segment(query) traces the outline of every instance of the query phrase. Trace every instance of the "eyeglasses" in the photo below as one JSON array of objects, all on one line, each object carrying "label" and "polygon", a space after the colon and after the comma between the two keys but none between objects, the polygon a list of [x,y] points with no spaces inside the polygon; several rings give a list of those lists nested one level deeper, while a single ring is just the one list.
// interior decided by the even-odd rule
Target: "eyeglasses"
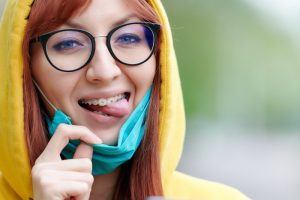
[{"label": "eyeglasses", "polygon": [[42,45],[44,53],[49,63],[58,70],[65,72],[71,72],[79,70],[87,65],[92,59],[95,53],[96,43],[94,38],[101,37],[106,37],[106,45],[112,57],[119,62],[128,66],[135,66],[145,63],[152,55],[156,48],[157,41],[160,25],[158,24],[147,22],[135,22],[133,23],[123,24],[111,30],[107,36],[94,36],[90,33],[86,31],[78,29],[68,29],[60,30],[41,35],[31,40],[30,43],[40,42]]}]

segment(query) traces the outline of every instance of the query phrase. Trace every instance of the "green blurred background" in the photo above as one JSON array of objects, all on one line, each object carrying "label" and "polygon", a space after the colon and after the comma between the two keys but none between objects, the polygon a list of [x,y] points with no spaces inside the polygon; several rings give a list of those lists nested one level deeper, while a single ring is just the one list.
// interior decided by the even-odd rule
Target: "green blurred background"
[{"label": "green blurred background", "polygon": [[174,40],[182,79],[187,117],[197,117],[207,122],[214,122],[237,123],[247,126],[262,126],[270,128],[281,128],[286,129],[299,128],[300,107],[298,103],[300,99],[300,80],[298,76],[300,69],[299,48],[288,34],[288,30],[280,29],[280,25],[271,23],[246,1],[240,0],[212,0],[208,1],[202,0],[165,0],[164,3],[169,15],[174,35]]}]

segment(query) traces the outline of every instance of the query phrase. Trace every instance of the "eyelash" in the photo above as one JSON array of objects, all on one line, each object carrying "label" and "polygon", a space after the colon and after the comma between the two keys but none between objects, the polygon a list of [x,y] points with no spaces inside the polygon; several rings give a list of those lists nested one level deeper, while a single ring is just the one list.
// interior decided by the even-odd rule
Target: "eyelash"
[{"label": "eyelash", "polygon": [[[116,41],[119,42],[121,40],[127,39],[126,40],[124,43],[122,42],[123,44],[125,43],[126,44],[139,43],[141,40],[141,38],[136,35],[132,34],[126,34],[119,36]],[[128,39],[129,37],[130,41],[128,42],[127,38]],[[133,39],[134,41],[131,40]]]},{"label": "eyelash", "polygon": [[[73,48],[74,46],[73,44],[71,48],[67,45],[65,45],[66,43],[71,44],[69,43],[75,44],[75,43],[79,46],[83,46],[82,44],[75,40],[66,40],[62,41],[52,47],[57,51],[68,50]],[[63,46],[67,46],[69,47],[61,48],[61,47]]]}]

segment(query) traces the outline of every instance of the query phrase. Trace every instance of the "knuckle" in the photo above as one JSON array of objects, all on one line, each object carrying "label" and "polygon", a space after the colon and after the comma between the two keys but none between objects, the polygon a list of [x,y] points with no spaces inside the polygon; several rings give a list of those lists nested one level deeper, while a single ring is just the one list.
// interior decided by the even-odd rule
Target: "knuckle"
[{"label": "knuckle", "polygon": [[67,139],[71,138],[71,134],[73,134],[69,131],[67,130],[69,129],[65,128],[64,129],[61,133],[60,131],[61,136],[63,139],[64,140],[69,140]]},{"label": "knuckle", "polygon": [[32,173],[36,173],[39,169],[40,165],[39,167],[39,164],[36,164],[32,167],[31,172]]},{"label": "knuckle", "polygon": [[67,134],[68,132],[68,125],[66,124],[60,123],[62,124],[59,124],[56,131],[58,131],[63,135]]},{"label": "knuckle", "polygon": [[32,167],[31,172],[32,178],[35,180],[39,178],[42,170],[43,169],[43,165],[41,164],[36,164]]},{"label": "knuckle", "polygon": [[34,167],[40,163],[42,159],[41,157],[43,156],[41,155],[35,160],[35,164]]},{"label": "knuckle", "polygon": [[47,185],[47,187],[43,187],[43,188],[45,195],[45,196],[52,195],[53,195],[54,192],[55,194],[55,185]]},{"label": "knuckle", "polygon": [[85,157],[82,161],[86,169],[90,171],[91,169],[92,171],[92,163],[91,159],[86,158]]},{"label": "knuckle", "polygon": [[37,167],[34,166],[31,171],[31,175],[34,182],[35,181],[38,179],[39,175],[39,169],[38,171]]},{"label": "knuckle", "polygon": [[35,166],[39,166],[43,164],[42,163],[46,162],[45,161],[44,151],[35,161]]},{"label": "knuckle", "polygon": [[82,191],[86,193],[87,192],[91,189],[90,188],[89,184],[85,183],[82,183],[82,188],[81,186]]},{"label": "knuckle", "polygon": [[94,181],[94,179],[93,175],[89,174],[88,174],[87,178],[87,182],[90,187],[92,185]]},{"label": "knuckle", "polygon": [[46,165],[42,164],[37,165],[33,166],[32,171],[31,169],[31,174],[33,182],[35,182],[42,186],[48,185],[50,180],[49,178],[53,177],[52,176],[51,170],[47,169]]},{"label": "knuckle", "polygon": [[90,130],[85,126],[79,126],[79,127],[81,131],[81,132],[85,133],[85,134],[90,132]]},{"label": "knuckle", "polygon": [[42,176],[38,179],[40,180],[38,181],[40,186],[43,188],[47,188],[50,184],[50,181],[48,177],[46,176]]}]

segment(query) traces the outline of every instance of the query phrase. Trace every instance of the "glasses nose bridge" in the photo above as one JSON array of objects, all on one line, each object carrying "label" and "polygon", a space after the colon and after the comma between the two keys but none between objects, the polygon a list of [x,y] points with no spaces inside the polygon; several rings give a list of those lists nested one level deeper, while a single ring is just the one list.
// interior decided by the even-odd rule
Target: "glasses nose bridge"
[{"label": "glasses nose bridge", "polygon": [[[97,36],[92,36],[94,40],[94,48],[96,51],[97,45],[98,47],[96,39],[101,38],[105,38],[105,41],[104,42],[106,46],[107,44],[108,35],[104,36],[106,35],[99,35]],[[108,45],[107,48],[109,49]]]},{"label": "glasses nose bridge", "polygon": [[108,36],[109,35],[104,36],[106,35],[97,35],[99,36],[94,36],[92,37],[96,40],[98,38],[106,38],[107,40]]},{"label": "glasses nose bridge", "polygon": [[[97,36],[92,36],[94,40],[94,45],[93,49],[94,48],[93,52],[91,56],[91,64],[89,68],[88,67],[87,76],[88,80],[97,81],[101,80],[104,81],[110,81],[114,79],[120,75],[121,71],[119,67],[113,63],[115,60],[109,48],[109,44],[107,44],[108,35],[99,35]],[[107,39],[103,41],[101,40],[97,42],[96,39],[99,38],[103,38]],[[100,45],[98,44],[101,43]],[[109,57],[110,59],[107,58]]]},{"label": "glasses nose bridge", "polygon": [[[95,54],[97,50],[97,49],[99,46],[97,42],[96,39],[99,38],[105,38],[105,41],[103,41],[108,51],[111,56],[111,53],[109,49],[110,49],[107,39],[108,39],[108,35],[104,36],[106,35],[99,35],[97,36],[92,36],[94,40],[94,45],[93,49],[94,47],[94,53],[92,54]],[[98,42],[102,42],[102,41],[98,41]],[[94,55],[93,56],[94,58]]]},{"label": "glasses nose bridge", "polygon": [[98,38],[105,38],[103,37],[107,38],[107,35],[97,35],[92,37],[95,39]]},{"label": "glasses nose bridge", "polygon": [[[104,36],[106,35],[101,35],[93,36],[92,34],[93,40],[94,38],[93,44],[94,42],[93,47],[93,51],[91,57],[91,61],[95,59],[95,56],[100,56],[97,54],[101,53],[100,54],[102,57],[105,53],[106,56],[108,55],[114,59],[114,56],[113,56],[108,43],[107,38],[108,40],[108,35]],[[96,39],[98,38],[105,38],[105,40],[103,41],[100,40],[100,41],[97,42]],[[99,43],[98,42],[102,43],[99,46]],[[106,53],[102,52],[105,51],[106,51]],[[103,48],[104,46],[104,49],[102,49]],[[100,47],[100,49],[98,48]],[[101,49],[103,50],[99,50]]]}]

